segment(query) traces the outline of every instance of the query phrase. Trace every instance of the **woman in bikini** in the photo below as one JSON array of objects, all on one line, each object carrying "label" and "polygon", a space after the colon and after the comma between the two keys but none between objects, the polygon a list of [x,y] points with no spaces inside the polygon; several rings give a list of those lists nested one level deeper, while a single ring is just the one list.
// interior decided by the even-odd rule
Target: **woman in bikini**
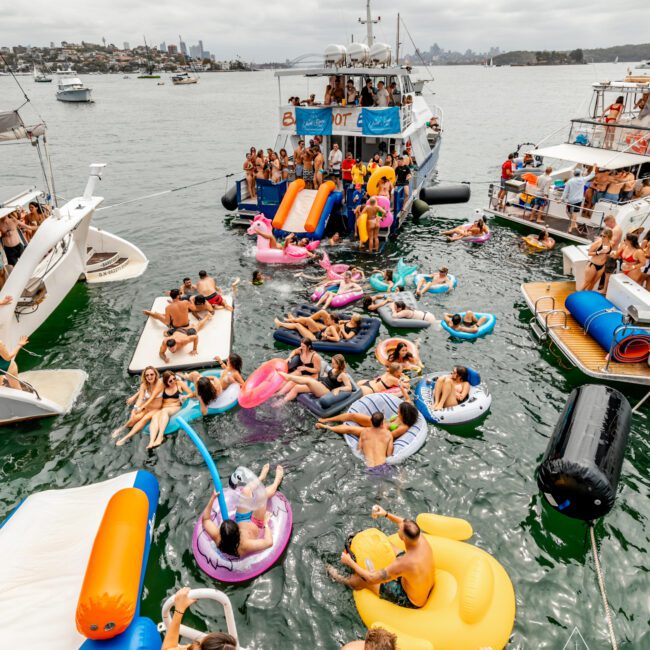
[{"label": "woman in bikini", "polygon": [[376,312],[382,307],[388,305],[394,301],[390,298],[389,298],[384,295],[378,295],[376,296],[366,296],[363,298],[362,305],[365,310],[372,312]]},{"label": "woman in bikini", "polygon": [[618,259],[622,259],[621,271],[632,280],[641,284],[644,280],[643,269],[645,265],[646,258],[640,246],[636,235],[628,233],[616,252],[613,256]]},{"label": "woman in bikini", "polygon": [[195,387],[195,394],[199,401],[201,412],[204,416],[208,414],[208,409],[212,408],[212,402],[218,398],[226,388],[235,383],[243,386],[244,380],[241,374],[243,363],[241,357],[235,353],[231,353],[225,362],[218,355],[215,359],[222,368],[222,372],[219,377],[213,376],[202,376],[199,372],[195,371],[180,375],[184,378],[194,383]]},{"label": "woman in bikini", "polygon": [[[127,405],[133,405],[132,411],[127,422],[114,430],[111,436],[113,438],[117,437],[124,429],[132,427],[142,419],[147,414],[157,410],[162,406],[162,384],[158,370],[152,366],[147,366],[141,374],[140,383],[138,391],[125,400]],[[121,446],[133,433],[123,439],[117,443]]]},{"label": "woman in bikini", "polygon": [[389,304],[394,317],[400,319],[423,320],[435,325],[440,323],[433,313],[422,310],[417,310],[407,307],[403,301],[396,301]]},{"label": "woman in bikini", "polygon": [[[313,350],[313,344],[311,339],[307,338],[303,338],[299,347],[293,350],[288,357],[288,367],[289,373],[293,375],[319,378],[322,366],[322,360],[319,354]],[[293,382],[287,381],[276,394],[284,395],[290,391],[294,386]]]},{"label": "woman in bikini", "polygon": [[13,351],[10,351],[2,341],[0,341],[0,371],[0,386],[3,382],[10,388],[18,390],[23,390],[19,381],[14,378],[18,376],[18,369],[15,358],[18,353],[28,342],[27,336],[21,336],[17,345]]},{"label": "woman in bikini", "polygon": [[[371,416],[359,413],[344,413],[339,415],[326,418],[320,418],[316,424],[316,428],[323,429],[328,429],[337,433],[359,436],[363,429],[371,426]],[[392,435],[394,440],[400,437],[410,429],[417,421],[419,417],[419,412],[415,406],[409,401],[404,401],[399,404],[397,413],[388,420],[388,428]],[[340,422],[342,423],[353,422],[353,425],[343,424],[333,426],[326,423],[331,422]]]},{"label": "woman in bikini", "polygon": [[447,236],[448,241],[455,241],[469,237],[476,237],[482,234],[489,232],[484,220],[481,218],[470,224],[462,225],[442,233],[443,235]]},{"label": "woman in bikini", "polygon": [[279,158],[281,166],[281,174],[282,180],[287,180],[289,176],[289,172],[290,164],[289,157],[286,149],[282,148],[279,153]]},{"label": "woman in bikini", "polygon": [[[622,115],[625,108],[624,103],[624,96],[619,96],[614,103],[609,106],[605,111],[602,118],[606,124],[612,124],[617,123]],[[605,148],[611,148],[613,141],[615,130],[614,128],[607,128],[606,131],[604,143]]]},{"label": "woman in bikini", "polygon": [[245,173],[247,187],[251,198],[256,198],[255,171],[255,166],[251,157],[251,153],[246,153],[246,159],[243,165],[243,169]]},{"label": "woman in bikini", "polygon": [[451,407],[456,406],[465,400],[468,396],[470,387],[467,368],[460,366],[455,366],[450,375],[441,376],[436,379],[433,400],[433,411]]},{"label": "woman in bikini", "polygon": [[150,423],[150,442],[146,449],[151,449],[159,446],[164,441],[164,433],[171,417],[181,409],[182,401],[193,395],[192,392],[184,381],[177,379],[176,375],[170,371],[164,371],[162,378],[163,387],[161,408],[153,413]]},{"label": "woman in bikini", "polygon": [[338,328],[339,318],[336,314],[330,314],[323,309],[309,317],[297,317],[289,315],[284,322],[274,318],[274,322],[277,328],[282,327],[289,330],[296,330],[301,337],[313,341],[318,340],[339,342],[340,336]]},{"label": "woman in bikini", "polygon": [[362,323],[362,318],[360,314],[355,314],[347,321],[341,321],[339,324],[339,330],[341,338],[345,340],[349,340],[355,337],[359,333]]},{"label": "woman in bikini", "polygon": [[387,367],[391,364],[395,363],[399,364],[404,371],[413,370],[420,372],[422,369],[422,362],[408,350],[407,344],[403,341],[399,341],[395,347],[388,354],[386,362],[381,364]]},{"label": "woman in bikini", "polygon": [[409,378],[403,374],[401,363],[391,363],[387,368],[386,372],[374,379],[370,380],[362,380],[357,383],[362,391],[363,396],[384,392],[398,387],[403,394],[408,394]]},{"label": "woman in bikini", "polygon": [[346,371],[346,365],[345,358],[340,354],[336,354],[332,359],[332,368],[327,374],[319,378],[315,378],[303,376],[292,375],[288,373],[279,373],[283,378],[296,384],[284,397],[284,402],[293,401],[300,393],[310,393],[319,398],[331,393],[337,395],[343,392],[352,392],[352,384],[349,376]]},{"label": "woman in bikini", "polygon": [[[219,494],[215,491],[212,495],[202,515],[202,524],[203,528],[216,544],[221,553],[234,557],[242,558],[248,555],[268,549],[273,545],[273,539],[272,532],[268,524],[272,513],[267,511],[267,503],[275,495],[284,476],[283,466],[278,465],[276,469],[275,478],[272,484],[265,488],[267,498],[261,507],[251,511],[238,506],[236,510],[234,520],[229,519],[224,521],[218,526],[213,522],[211,516],[214,502]],[[266,464],[255,481],[245,485],[241,491],[244,497],[250,499],[258,488],[258,482],[263,484],[268,474],[270,466]],[[230,478],[230,485],[236,485],[237,477],[240,472],[238,468]]]},{"label": "woman in bikini", "polygon": [[271,173],[270,179],[273,183],[277,183],[281,182],[282,178],[282,167],[281,162],[278,156],[274,151],[270,155],[269,162]]},{"label": "woman in bikini", "polygon": [[588,251],[590,260],[585,271],[583,286],[579,290],[585,291],[592,290],[597,286],[602,275],[603,275],[606,263],[612,248],[611,243],[612,233],[611,229],[607,228],[602,232],[600,237],[593,242]]},{"label": "woman in bikini", "polygon": [[380,222],[383,215],[383,210],[378,206],[376,197],[371,197],[368,201],[361,214],[366,213],[366,223],[368,239],[368,252],[379,251],[379,238]]}]

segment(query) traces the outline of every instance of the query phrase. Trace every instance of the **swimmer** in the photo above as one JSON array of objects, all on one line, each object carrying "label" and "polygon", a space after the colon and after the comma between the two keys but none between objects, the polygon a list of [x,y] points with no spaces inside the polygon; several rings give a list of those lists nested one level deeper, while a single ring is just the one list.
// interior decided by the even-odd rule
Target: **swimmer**
[{"label": "swimmer", "polygon": [[381,599],[386,600],[401,607],[412,609],[419,609],[427,603],[435,585],[435,567],[432,549],[415,521],[402,518],[387,512],[376,504],[372,510],[372,518],[386,518],[398,526],[398,535],[406,550],[397,553],[394,561],[383,569],[366,568],[358,565],[346,550],[341,554],[341,563],[350,568],[355,573],[348,577],[341,575],[333,566],[327,565],[327,573],[333,580],[354,590],[368,589]]},{"label": "swimmer", "polygon": [[[371,426],[371,416],[359,413],[345,413],[325,418],[319,418],[315,428],[326,429],[342,434],[359,435],[359,429],[363,427],[367,427]],[[419,417],[419,412],[415,406],[409,401],[402,401],[399,405],[397,413],[388,420],[387,427],[394,440],[400,437],[416,424]],[[344,424],[336,425],[329,425],[330,422],[353,422],[353,425]]]},{"label": "swimmer", "polygon": [[488,320],[486,316],[477,319],[473,312],[467,311],[463,317],[459,313],[453,314],[445,313],[443,316],[445,322],[450,328],[456,331],[470,333],[474,333],[478,332],[480,326],[484,324]]},{"label": "swimmer", "polygon": [[435,382],[435,387],[433,399],[433,411],[456,406],[463,402],[469,394],[470,386],[468,379],[468,371],[466,367],[460,366],[455,366],[450,375],[441,376]]},{"label": "swimmer", "polygon": [[[222,308],[232,312],[235,308],[228,304],[223,298],[221,289],[217,286],[216,282],[204,269],[199,272],[199,279],[196,285],[196,288],[199,294],[205,297],[206,301],[214,307],[218,309]],[[239,279],[236,279],[230,286],[235,293]]]},{"label": "swimmer", "polygon": [[[221,553],[234,557],[242,558],[254,553],[264,551],[273,545],[272,531],[268,524],[272,514],[266,510],[268,501],[275,495],[284,476],[283,466],[277,465],[274,480],[271,485],[265,488],[267,498],[263,506],[251,512],[237,508],[234,520],[225,520],[218,526],[212,521],[211,516],[214,502],[219,493],[214,491],[202,515],[202,524],[203,528],[216,544]],[[263,484],[271,467],[266,463],[256,480]],[[242,491],[245,496],[249,497],[253,495],[254,486],[251,482]]]},{"label": "swimmer", "polygon": [[381,275],[381,279],[385,282],[387,286],[386,291],[391,292],[394,286],[394,281],[393,270],[388,270],[382,271],[378,269],[374,269],[372,273],[378,273]]},{"label": "swimmer", "polygon": [[270,277],[263,274],[260,270],[255,270],[252,275],[251,283],[256,286],[262,285],[265,281],[270,279]]},{"label": "swimmer", "polygon": [[441,286],[447,286],[449,293],[453,288],[453,284],[452,280],[449,276],[448,268],[443,266],[439,270],[439,271],[431,276],[428,281],[425,276],[421,276],[418,280],[415,293],[415,297],[418,299],[425,293],[429,291],[430,289]]},{"label": "swimmer", "polygon": [[330,246],[334,246],[339,244],[341,243],[341,239],[340,234],[336,232],[328,239],[328,243]]},{"label": "swimmer", "polygon": [[550,237],[550,236],[546,227],[541,234],[532,234],[528,236],[528,239],[534,240],[534,241],[542,246],[547,250],[553,249],[556,243],[554,239]]}]

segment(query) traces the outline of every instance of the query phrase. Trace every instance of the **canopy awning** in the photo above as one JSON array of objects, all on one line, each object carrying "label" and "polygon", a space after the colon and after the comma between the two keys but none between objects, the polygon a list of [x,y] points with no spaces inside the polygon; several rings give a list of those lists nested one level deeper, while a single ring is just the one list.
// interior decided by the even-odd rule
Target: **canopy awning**
[{"label": "canopy awning", "polygon": [[46,130],[44,123],[28,127],[23,123],[22,119],[17,111],[0,112],[0,142],[11,141],[25,139],[30,139],[44,134]]},{"label": "canopy awning", "polygon": [[566,143],[533,150],[530,153],[536,156],[584,164],[589,166],[596,165],[602,169],[615,169],[635,166],[648,161],[648,156],[640,155],[630,152],[620,152],[573,144]]}]

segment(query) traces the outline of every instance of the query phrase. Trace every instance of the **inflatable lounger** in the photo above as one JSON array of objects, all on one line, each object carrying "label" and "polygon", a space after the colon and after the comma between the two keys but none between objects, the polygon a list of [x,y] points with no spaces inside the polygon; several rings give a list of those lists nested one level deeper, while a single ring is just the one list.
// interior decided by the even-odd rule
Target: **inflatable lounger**
[{"label": "inflatable lounger", "polygon": [[[428,425],[420,412],[417,422],[393,443],[393,453],[385,462],[390,465],[399,463],[417,452],[425,443],[428,431]],[[396,415],[400,404],[403,400],[397,396],[385,393],[365,395],[350,407],[349,412],[362,414],[370,416],[378,411],[384,414],[386,423]],[[355,436],[345,434],[344,439],[356,457],[365,461],[364,455],[358,448],[359,439]],[[355,424],[350,421],[345,424]]]},{"label": "inflatable lounger", "polygon": [[[394,328],[409,329],[423,329],[428,327],[432,324],[426,320],[416,319],[412,319],[396,318],[393,314],[390,305],[386,305],[376,310],[387,326]],[[400,293],[390,295],[392,299],[404,302],[407,308],[417,310],[421,310],[412,292],[398,292]]]},{"label": "inflatable lounger", "polygon": [[[380,327],[380,320],[376,318],[363,317],[359,333],[351,339],[335,342],[314,340],[313,349],[320,352],[351,354],[362,354],[368,351],[378,335]],[[273,336],[276,341],[289,345],[295,348],[299,346],[301,338],[297,331],[280,328],[274,332]],[[307,305],[301,305],[291,311],[295,316],[309,316],[321,309]],[[350,314],[340,314],[342,319],[348,319]]]},{"label": "inflatable lounger", "polygon": [[[303,393],[298,396],[296,401],[303,406],[318,418],[330,417],[339,413],[345,410],[362,396],[362,391],[351,377],[353,390],[350,392],[343,392],[336,395],[329,393],[320,398],[310,393]],[[322,375],[327,374],[332,367],[328,364],[323,364],[322,371]]]},{"label": "inflatable lounger", "polygon": [[[160,649],[160,637],[154,622],[139,615],[142,588],[159,494],[158,483],[153,475],[145,471],[136,471],[102,482],[81,487],[46,491],[30,495],[0,525],[0,553],[11,560],[0,563],[1,602],[5,617],[0,628],[0,648],[41,648],[49,650],[97,649],[103,647],[119,650]],[[43,534],[34,534],[35,526]]]},{"label": "inflatable lounger", "polygon": [[[159,353],[164,334],[167,328],[159,321],[148,317],[128,368],[128,373],[133,374],[140,374],[149,364],[160,371],[169,370],[186,370],[213,367],[217,365],[214,357],[218,355],[224,360],[230,355],[232,336],[232,323],[233,313],[224,309],[216,309],[212,318],[199,332],[198,355],[194,356],[190,354],[192,346],[188,344],[182,351],[175,353],[166,353],[170,360],[167,364],[160,358]],[[162,296],[154,300],[151,310],[160,313],[164,313],[169,297]],[[232,296],[224,294],[224,299],[229,305],[233,305]],[[190,327],[195,327],[198,321],[194,316],[190,316]]]},{"label": "inflatable lounger", "polygon": [[650,332],[632,326],[622,327],[624,314],[606,298],[597,292],[593,291],[579,291],[568,296],[565,301],[566,308],[587,333],[608,353],[614,342],[612,355],[616,361],[622,363],[633,363],[646,361],[650,354]]}]

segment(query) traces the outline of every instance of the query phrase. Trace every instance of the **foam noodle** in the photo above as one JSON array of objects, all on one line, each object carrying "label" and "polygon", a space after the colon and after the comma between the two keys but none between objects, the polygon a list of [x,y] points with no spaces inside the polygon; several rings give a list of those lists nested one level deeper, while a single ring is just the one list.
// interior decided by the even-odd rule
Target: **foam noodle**
[{"label": "foam noodle", "polygon": [[139,587],[146,541],[148,513],[148,499],[144,492],[136,488],[126,488],[115,493],[108,503],[97,533],[89,559],[76,610],[76,625],[79,632],[88,639],[101,640],[113,638],[124,631],[131,622],[136,612],[139,594]]}]

